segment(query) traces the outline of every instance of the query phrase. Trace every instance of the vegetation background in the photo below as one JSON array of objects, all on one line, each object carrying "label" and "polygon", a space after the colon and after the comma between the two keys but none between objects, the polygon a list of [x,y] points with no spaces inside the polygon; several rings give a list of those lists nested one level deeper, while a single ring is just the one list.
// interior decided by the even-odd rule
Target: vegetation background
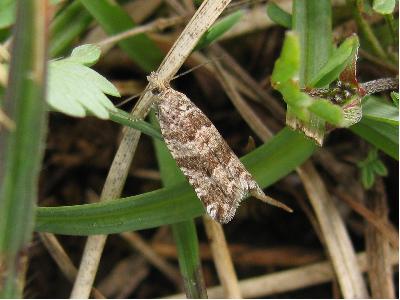
[{"label": "vegetation background", "polygon": [[[48,298],[85,297],[106,298],[207,297],[360,298],[398,298],[398,93],[390,93],[390,86],[373,86],[378,93],[362,98],[363,118],[358,124],[335,130],[326,135],[322,148],[301,133],[285,127],[285,112],[287,108],[298,116],[302,113],[315,115],[324,131],[326,122],[342,128],[343,108],[317,99],[306,105],[292,100],[305,95],[303,88],[332,87],[342,71],[352,63],[358,44],[345,44],[354,33],[358,34],[360,45],[356,70],[359,83],[398,76],[398,2],[393,0],[304,1],[152,0],[119,1],[103,0],[42,1],[28,0],[1,0],[0,8],[0,293],[2,297]],[[291,206],[295,212],[291,215],[253,199],[244,200],[231,223],[222,226],[205,216],[203,208],[165,147],[153,111],[146,117],[153,100],[146,91],[146,75],[155,70],[168,83],[176,74],[198,66],[196,70],[171,82],[174,88],[186,94],[210,119],[267,193]],[[294,83],[295,90],[280,89],[271,77],[278,59],[291,65],[281,73]],[[282,47],[290,38],[290,29],[298,38],[298,46]],[[323,85],[311,84],[318,75]],[[141,98],[128,99],[139,93]]]}]

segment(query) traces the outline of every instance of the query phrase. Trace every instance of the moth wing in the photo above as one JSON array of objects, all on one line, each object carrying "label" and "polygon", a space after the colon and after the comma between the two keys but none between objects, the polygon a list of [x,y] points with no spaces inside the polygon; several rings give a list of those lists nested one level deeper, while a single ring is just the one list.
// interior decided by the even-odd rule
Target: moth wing
[{"label": "moth wing", "polygon": [[227,223],[232,219],[240,202],[248,193],[251,176],[244,167],[226,143],[210,120],[183,94],[168,88],[159,95],[158,116],[162,133],[167,146],[179,167],[187,178],[205,207],[208,214],[214,219],[222,223]]}]

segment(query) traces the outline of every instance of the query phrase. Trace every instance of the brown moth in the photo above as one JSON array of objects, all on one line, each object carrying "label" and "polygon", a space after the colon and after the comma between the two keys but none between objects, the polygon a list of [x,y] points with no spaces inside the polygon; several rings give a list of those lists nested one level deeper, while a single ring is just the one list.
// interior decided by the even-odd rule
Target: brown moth
[{"label": "brown moth", "polygon": [[157,116],[165,142],[177,164],[194,189],[198,197],[202,202],[208,215],[220,223],[227,223],[232,219],[239,204],[249,194],[265,202],[291,212],[292,210],[284,204],[265,195],[260,187],[230,148],[212,123],[197,106],[193,104],[187,96],[173,89],[158,79],[157,73],[152,72],[148,77],[153,93],[156,98]]}]

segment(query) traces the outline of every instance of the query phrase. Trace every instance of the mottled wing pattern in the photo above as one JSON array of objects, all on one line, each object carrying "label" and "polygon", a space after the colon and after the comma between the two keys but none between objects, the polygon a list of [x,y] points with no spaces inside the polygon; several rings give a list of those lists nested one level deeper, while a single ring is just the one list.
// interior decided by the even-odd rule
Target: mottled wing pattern
[{"label": "mottled wing pattern", "polygon": [[166,88],[157,95],[159,99],[158,106],[158,118],[163,136],[168,148],[182,171],[187,178],[205,207],[208,214],[214,219],[222,223],[227,223],[232,219],[238,206],[243,198],[252,190],[262,191],[249,173],[221,136],[218,131],[207,117],[185,95],[170,88]]}]

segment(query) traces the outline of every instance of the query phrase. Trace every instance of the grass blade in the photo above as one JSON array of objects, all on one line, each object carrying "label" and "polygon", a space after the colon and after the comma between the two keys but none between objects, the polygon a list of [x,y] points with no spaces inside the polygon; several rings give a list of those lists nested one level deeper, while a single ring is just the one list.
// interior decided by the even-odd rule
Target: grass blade
[{"label": "grass blade", "polygon": [[[155,227],[184,221],[204,214],[204,209],[192,189],[187,182],[181,182],[173,186],[155,191],[114,201],[107,201],[99,203],[74,206],[46,207],[37,208],[36,230],[41,231],[72,235],[107,234]],[[266,144],[261,146],[244,157],[242,161],[255,178],[261,187],[267,187],[286,175],[310,157],[315,148],[314,143],[306,138],[301,134],[285,128]]]},{"label": "grass blade", "polygon": [[80,34],[86,30],[90,23],[93,19],[91,15],[83,8],[79,0],[75,0],[64,9],[56,16],[50,27],[51,37],[50,47],[49,51],[50,57],[56,57],[64,54],[67,49]]},{"label": "grass blade", "polygon": [[0,130],[0,235],[0,263],[1,269],[0,298],[21,298],[23,289],[26,266],[26,251],[32,236],[34,226],[35,204],[37,200],[37,191],[39,171],[43,154],[46,130],[45,74],[46,68],[46,38],[47,1],[23,0],[17,2],[17,14],[9,80],[3,107],[4,111],[16,123],[16,128],[11,131]]},{"label": "grass blade", "polygon": [[[81,2],[84,6],[93,16],[96,20],[108,34],[113,35],[133,28],[135,25],[133,21],[127,13],[115,2],[104,0],[99,0],[95,1],[89,0],[81,0]],[[148,72],[154,70],[161,62],[164,55],[150,39],[144,34],[139,34],[120,41],[118,44],[133,60],[137,64],[144,70]]]}]

